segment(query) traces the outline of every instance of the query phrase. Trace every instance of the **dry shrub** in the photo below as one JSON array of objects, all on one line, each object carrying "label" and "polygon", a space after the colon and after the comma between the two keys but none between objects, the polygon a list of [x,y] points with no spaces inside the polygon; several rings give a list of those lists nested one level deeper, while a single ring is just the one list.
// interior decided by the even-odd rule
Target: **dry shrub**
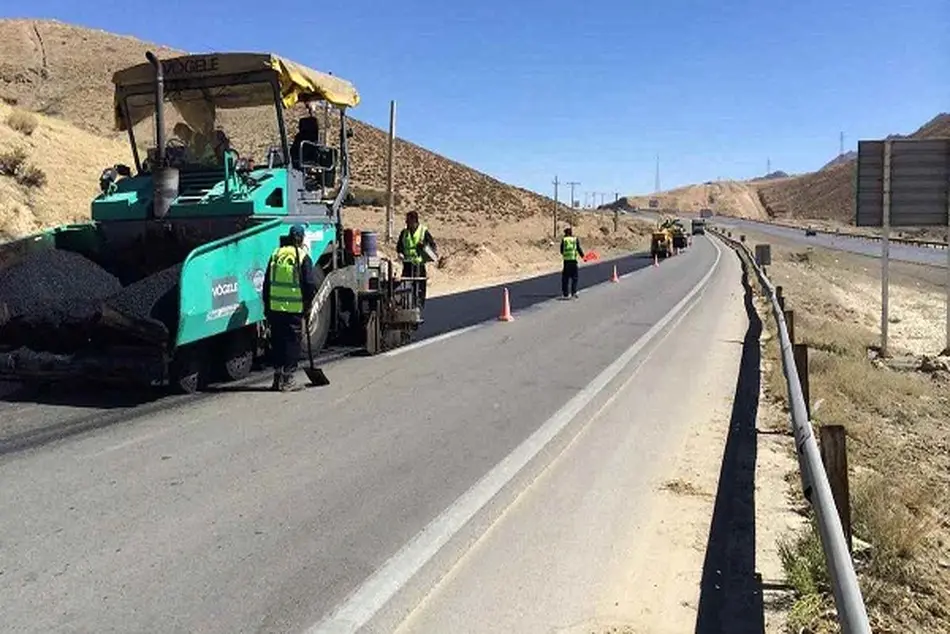
[{"label": "dry shrub", "polygon": [[787,581],[794,591],[796,597],[788,615],[788,624],[793,631],[802,631],[815,632],[824,631],[828,625],[827,612],[832,603],[830,592],[829,577],[816,523],[812,517],[812,521],[797,532],[778,540],[778,552]]},{"label": "dry shrub", "polygon": [[852,495],[854,532],[873,545],[869,571],[875,576],[885,581],[919,587],[923,578],[916,573],[915,559],[927,555],[928,545],[939,523],[931,508],[931,492],[918,481],[913,487],[875,472],[855,481]]},{"label": "dry shrub", "polygon": [[12,111],[8,116],[5,123],[12,129],[28,136],[32,135],[39,123],[37,117],[32,113],[17,109]]},{"label": "dry shrub", "polygon": [[40,188],[46,185],[47,179],[45,172],[33,165],[23,165],[17,172],[15,176],[16,181],[23,186]]},{"label": "dry shrub", "polygon": [[9,176],[15,176],[24,164],[27,158],[27,152],[22,148],[15,148],[7,151],[0,152],[0,175]]}]

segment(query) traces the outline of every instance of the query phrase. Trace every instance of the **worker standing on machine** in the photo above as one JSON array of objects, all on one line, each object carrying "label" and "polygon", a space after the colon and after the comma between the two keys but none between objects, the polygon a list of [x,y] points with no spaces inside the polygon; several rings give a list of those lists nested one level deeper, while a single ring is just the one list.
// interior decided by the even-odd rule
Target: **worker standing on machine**
[{"label": "worker standing on machine", "polygon": [[426,296],[426,281],[427,276],[423,254],[424,247],[429,247],[434,251],[436,247],[435,241],[425,225],[419,225],[419,214],[415,211],[411,211],[406,214],[406,227],[400,233],[397,243],[397,253],[403,258],[403,266],[402,277],[423,278],[414,283],[417,289],[417,296],[419,300],[419,307],[424,308]]},{"label": "worker standing on machine", "polygon": [[273,391],[288,391],[294,388],[296,371],[301,354],[300,345],[304,314],[309,312],[316,292],[313,276],[313,263],[307,250],[303,245],[305,233],[304,227],[298,224],[291,227],[288,235],[281,237],[279,246],[273,253],[269,261],[262,292],[266,317],[270,326],[274,370]]},{"label": "worker standing on machine", "polygon": [[579,275],[578,257],[584,258],[584,252],[577,237],[573,236],[573,232],[571,227],[564,228],[564,235],[561,242],[560,251],[563,259],[562,278],[562,294],[564,299],[568,298],[570,289],[570,297],[577,298],[577,290]]}]

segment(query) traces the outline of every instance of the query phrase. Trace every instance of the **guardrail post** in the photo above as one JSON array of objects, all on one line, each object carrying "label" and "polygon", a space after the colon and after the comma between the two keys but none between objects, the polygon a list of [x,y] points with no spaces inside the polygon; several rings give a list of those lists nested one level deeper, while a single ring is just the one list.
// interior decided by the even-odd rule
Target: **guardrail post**
[{"label": "guardrail post", "polygon": [[847,544],[849,553],[853,553],[853,548],[847,454],[846,441],[846,429],[841,425],[820,426],[820,451],[822,462],[828,478],[834,500]]},{"label": "guardrail post", "polygon": [[794,317],[794,310],[784,310],[784,318],[786,323],[790,341],[794,345],[796,340],[795,338]]},{"label": "guardrail post", "polygon": [[784,313],[785,307],[785,299],[783,293],[783,286],[776,286],[775,288],[776,298],[781,309]]},{"label": "guardrail post", "polygon": [[810,405],[811,407],[808,363],[808,348],[807,344],[801,343],[793,343],[793,355],[805,405],[806,411],[809,421],[811,420],[811,416]]}]

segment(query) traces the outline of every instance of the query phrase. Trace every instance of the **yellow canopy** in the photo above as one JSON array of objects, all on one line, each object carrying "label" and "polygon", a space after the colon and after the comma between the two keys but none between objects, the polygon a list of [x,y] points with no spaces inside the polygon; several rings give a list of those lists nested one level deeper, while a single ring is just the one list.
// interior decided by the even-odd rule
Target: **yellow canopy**
[{"label": "yellow canopy", "polygon": [[[200,90],[203,79],[235,77],[268,71],[276,73],[284,106],[289,109],[302,99],[323,100],[342,108],[354,107],[360,103],[360,95],[349,81],[304,66],[273,54],[261,53],[209,53],[161,59],[165,81],[195,80],[189,88]],[[125,94],[134,93],[141,95],[136,104],[129,104],[133,125],[147,116],[145,110],[152,100],[151,93],[143,88],[154,84],[154,69],[149,62],[143,63],[114,73],[116,127],[121,130],[126,128],[121,113],[121,102]],[[272,98],[259,85],[236,82],[211,97],[211,107],[232,108],[266,104]],[[192,101],[185,96],[184,101]]]}]

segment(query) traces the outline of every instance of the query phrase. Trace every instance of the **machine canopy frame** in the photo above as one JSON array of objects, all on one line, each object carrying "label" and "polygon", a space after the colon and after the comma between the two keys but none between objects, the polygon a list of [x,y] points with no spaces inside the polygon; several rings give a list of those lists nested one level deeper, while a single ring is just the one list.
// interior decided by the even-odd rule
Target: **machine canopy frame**
[{"label": "machine canopy frame", "polygon": [[[214,99],[214,108],[243,108],[273,104],[274,95],[261,89],[261,83],[276,84],[284,108],[289,109],[299,102],[324,101],[342,110],[360,104],[360,95],[351,83],[341,78],[312,69],[274,54],[266,53],[208,53],[182,56],[161,60],[165,86],[169,92],[192,90],[217,86],[228,86],[227,99]],[[125,99],[131,95],[144,97],[154,92],[155,68],[146,62],[116,72],[112,77],[115,86],[114,101],[115,130],[124,131],[154,114],[154,99],[136,99],[134,106]]]}]

